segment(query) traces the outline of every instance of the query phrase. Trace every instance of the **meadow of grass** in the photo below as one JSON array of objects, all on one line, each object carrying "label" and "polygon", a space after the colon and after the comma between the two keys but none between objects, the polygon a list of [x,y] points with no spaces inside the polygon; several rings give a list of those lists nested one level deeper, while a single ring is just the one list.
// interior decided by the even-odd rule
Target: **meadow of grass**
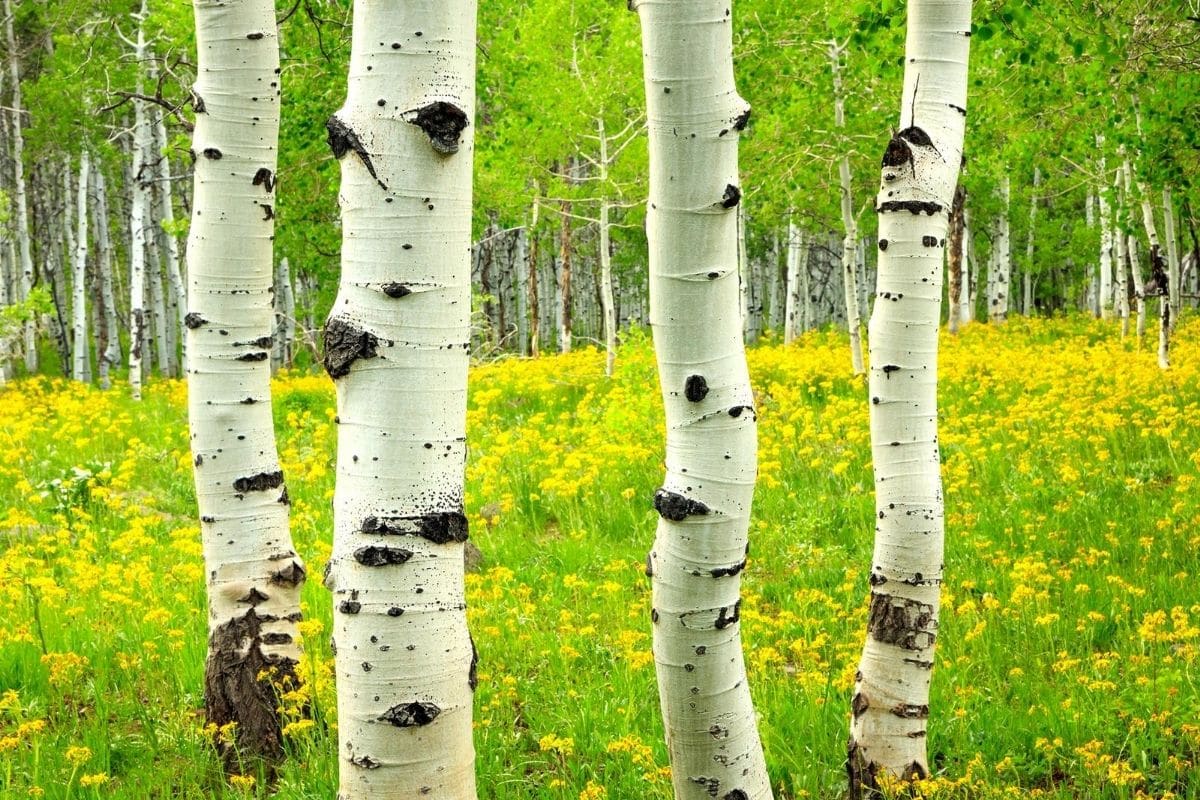
[{"label": "meadow of grass", "polygon": [[[1159,372],[1152,350],[1123,343],[1110,324],[1076,319],[970,326],[957,338],[943,335],[941,405],[948,560],[928,744],[936,774],[919,788],[926,798],[1200,798],[1200,691],[1197,687],[1200,553],[1200,322],[1181,326],[1170,372]],[[0,798],[178,798],[268,797],[261,781],[224,782],[199,714],[205,639],[204,589],[186,429],[184,383],[155,381],[144,400],[38,377],[0,388]],[[598,351],[490,364],[473,370],[469,418],[468,513],[485,565],[468,579],[470,619],[480,654],[476,741],[480,798],[582,800],[671,797],[649,642],[649,585],[642,571],[656,520],[649,500],[661,477],[663,431],[653,354],[645,335],[625,340],[611,381]],[[742,616],[751,680],[773,782],[779,799],[842,797],[849,697],[864,630],[873,515],[865,385],[851,376],[844,336],[811,332],[793,346],[759,345],[749,353],[759,408],[761,466]],[[298,547],[316,576],[330,553],[335,431],[332,386],[323,375],[285,374],[275,381],[276,415]],[[277,798],[331,800],[336,793],[336,714],[329,642],[330,598],[317,579],[305,586],[305,685],[287,694],[289,759],[275,788]]]}]

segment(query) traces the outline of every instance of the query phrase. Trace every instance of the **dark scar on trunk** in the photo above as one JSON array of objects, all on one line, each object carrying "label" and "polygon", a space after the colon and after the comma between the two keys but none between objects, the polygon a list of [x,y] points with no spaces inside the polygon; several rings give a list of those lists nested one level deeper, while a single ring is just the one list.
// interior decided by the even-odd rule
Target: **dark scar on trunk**
[{"label": "dark scar on trunk", "polygon": [[883,213],[906,210],[915,215],[919,215],[923,213],[933,216],[943,210],[943,206],[933,201],[886,201],[879,205],[876,212]]},{"label": "dark scar on trunk", "polygon": [[233,488],[239,493],[245,493],[251,491],[263,491],[281,486],[285,482],[282,470],[269,473],[261,473],[251,476],[236,479],[233,484]]},{"label": "dark scar on trunk", "polygon": [[710,514],[710,509],[701,502],[670,491],[660,487],[655,493],[653,503],[655,509],[663,518],[673,521],[680,522],[691,516],[700,516]]},{"label": "dark scar on trunk", "polygon": [[693,402],[699,402],[703,400],[709,392],[709,387],[705,378],[701,375],[690,375],[685,382],[685,396],[688,401]]},{"label": "dark scar on trunk", "polygon": [[364,566],[374,567],[403,564],[412,558],[413,552],[405,549],[375,546],[368,546],[354,550],[353,557],[358,563]]},{"label": "dark scar on trunk", "polygon": [[356,133],[334,114],[326,122],[329,146],[336,160],[340,160],[349,152],[353,152],[360,159],[372,178],[386,191],[388,187],[378,176],[369,154]]},{"label": "dark scar on trunk", "polygon": [[396,727],[417,727],[430,724],[441,713],[441,709],[433,703],[423,702],[413,702],[394,706],[378,717],[378,721],[387,722]]},{"label": "dark scar on trunk", "polygon": [[453,104],[443,101],[436,101],[413,112],[408,112],[405,116],[408,121],[420,128],[426,133],[434,150],[443,155],[451,155],[459,150],[461,133],[470,124],[464,111]]},{"label": "dark scar on trunk", "polygon": [[468,673],[468,684],[470,689],[474,692],[478,684],[478,671],[479,655],[472,637],[469,636],[472,653]]},{"label": "dark scar on trunk", "polygon": [[738,187],[731,184],[727,184],[721,202],[722,207],[729,209],[736,207],[740,202],[742,195],[741,191]]},{"label": "dark scar on trunk", "polygon": [[722,607],[719,611],[715,626],[719,630],[723,629],[739,621],[740,619],[740,612],[741,600],[739,599],[732,608],[732,612],[727,614],[728,610],[726,607]]},{"label": "dark scar on trunk", "polygon": [[711,576],[715,578],[736,576],[745,569],[748,561],[744,560],[729,567],[715,568],[710,571]]},{"label": "dark scar on trunk", "polygon": [[269,192],[273,191],[275,184],[275,179],[271,170],[265,167],[261,167],[255,174],[252,181],[252,186],[263,186],[265,191]]},{"label": "dark scar on trunk", "polygon": [[208,322],[200,314],[193,312],[186,314],[184,319],[184,323],[186,327],[193,330],[197,329]]},{"label": "dark scar on trunk", "polygon": [[376,358],[379,339],[372,334],[358,327],[343,317],[330,317],[326,324],[324,341],[325,347],[323,363],[329,376],[335,379],[348,375],[352,364],[359,359]]},{"label": "dark scar on trunk", "polygon": [[373,516],[363,519],[360,530],[364,533],[419,536],[435,544],[458,543],[466,542],[468,538],[468,525],[466,516],[460,512],[443,512],[428,515],[413,517],[382,518]]},{"label": "dark scar on trunk", "polygon": [[878,642],[896,646],[906,650],[917,651],[931,646],[936,638],[932,606],[909,599],[873,592],[871,597],[868,621],[868,634]]}]

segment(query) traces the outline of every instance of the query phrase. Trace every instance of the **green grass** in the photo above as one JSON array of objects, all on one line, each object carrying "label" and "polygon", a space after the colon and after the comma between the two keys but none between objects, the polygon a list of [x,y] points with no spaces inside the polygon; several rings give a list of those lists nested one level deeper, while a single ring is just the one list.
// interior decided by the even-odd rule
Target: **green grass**
[{"label": "green grass", "polygon": [[[1003,331],[975,324],[942,346],[942,436],[947,519],[947,565],[928,745],[937,778],[922,789],[928,797],[1200,798],[1200,695],[1196,683],[1200,604],[1194,589],[1200,549],[1200,373],[1200,324],[1182,326],[1169,373],[1107,326],[1076,318],[1049,322],[1012,321]],[[200,690],[205,641],[203,579],[193,501],[182,383],[156,382],[136,405],[119,389],[106,393],[40,377],[0,389],[0,692],[0,787],[0,798],[174,798],[268,796],[263,787],[228,787],[202,729]],[[472,372],[468,512],[485,567],[469,579],[470,620],[481,658],[476,743],[480,798],[670,798],[649,642],[649,585],[642,571],[656,521],[649,499],[661,479],[662,427],[653,356],[645,336],[635,334],[623,345],[613,381],[602,378],[603,356],[595,351],[482,366]],[[814,332],[792,347],[762,345],[750,352],[760,415],[760,470],[742,627],[767,759],[778,798],[840,798],[849,698],[864,628],[873,513],[865,386],[851,376],[844,338]],[[326,377],[296,374],[276,381],[276,413],[298,547],[316,576],[329,552],[334,457],[333,394]],[[331,598],[315,579],[305,587],[307,660],[314,724],[294,728],[276,797],[330,799],[336,794],[335,708],[328,643]],[[83,787],[85,775],[108,781]]]}]

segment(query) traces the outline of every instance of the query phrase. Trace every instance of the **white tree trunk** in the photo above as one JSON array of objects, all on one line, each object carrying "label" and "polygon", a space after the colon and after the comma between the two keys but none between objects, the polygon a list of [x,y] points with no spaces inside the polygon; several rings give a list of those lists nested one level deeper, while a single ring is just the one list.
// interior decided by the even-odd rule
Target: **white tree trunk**
[{"label": "white tree trunk", "polygon": [[[854,217],[852,202],[852,184],[847,142],[838,146],[842,153],[839,162],[841,212],[844,230],[841,259],[843,276],[843,286],[847,327],[849,332],[852,369],[855,376],[865,373],[862,352],[856,268],[857,223]],[[833,44],[828,51],[833,76],[835,125],[840,130],[845,129],[844,92],[840,67],[840,60],[845,48]]]},{"label": "white tree trunk", "polygon": [[1174,307],[1171,302],[1170,291],[1170,278],[1167,264],[1159,238],[1155,221],[1152,200],[1145,184],[1140,182],[1137,184],[1140,195],[1143,223],[1150,247],[1151,273],[1150,281],[1142,286],[1139,292],[1139,306],[1143,320],[1145,315],[1144,309],[1147,297],[1160,296],[1159,344],[1157,356],[1160,369],[1169,369],[1170,330]]},{"label": "white tree trunk", "polygon": [[929,707],[929,689],[938,624],[944,529],[937,419],[937,356],[942,267],[949,212],[961,162],[965,124],[971,7],[969,0],[910,0],[900,132],[888,143],[878,198],[880,257],[876,306],[870,322],[870,411],[877,512],[875,546],[870,578],[871,595],[867,634],[855,688],[848,757],[852,798],[875,792],[879,774],[911,779],[929,776],[925,733]]},{"label": "white tree trunk", "polygon": [[[154,197],[158,224],[154,227],[159,250],[162,256],[167,283],[166,322],[169,332],[170,375],[186,374],[186,329],[180,309],[180,304],[185,302],[186,291],[180,267],[180,255],[178,241],[173,231],[174,222],[168,142],[163,114],[158,114],[154,128],[154,152],[149,160],[154,164]],[[182,371],[176,361],[178,356],[174,345],[177,340],[182,348]]]},{"label": "white tree trunk", "polygon": [[1041,180],[1040,168],[1035,167],[1033,178],[1033,189],[1031,193],[1026,250],[1026,260],[1023,277],[1023,314],[1028,317],[1034,314],[1034,294],[1033,263],[1035,252],[1035,227],[1037,211],[1038,197],[1037,192],[1040,186]]},{"label": "white tree trunk", "polygon": [[653,649],[676,800],[709,800],[714,797],[757,800],[772,797],[744,666],[739,626],[740,574],[747,560],[749,518],[756,471],[756,412],[748,374],[740,322],[737,271],[738,139],[750,112],[734,86],[729,4],[715,0],[634,1],[642,26],[649,131],[650,179],[647,227],[650,266],[651,320],[667,426],[666,477],[653,502],[661,518],[647,567],[652,574]]},{"label": "white tree trunk", "polygon": [[750,265],[746,248],[745,213],[743,204],[739,203],[737,210],[737,239],[738,243],[737,264],[739,291],[739,306],[741,313],[743,340],[746,344],[752,341],[752,309],[751,278]]},{"label": "white tree trunk", "polygon": [[[599,219],[600,273],[600,291],[603,320],[603,331],[606,353],[606,376],[612,377],[616,353],[616,322],[613,298],[609,213],[610,207],[607,198],[602,198],[600,202]],[[600,152],[599,167],[599,179],[604,191],[607,187],[609,163],[608,142],[605,131],[603,117],[597,120]]]},{"label": "white tree trunk", "polygon": [[975,274],[971,269],[971,262],[973,246],[971,222],[969,206],[964,203],[963,214],[963,229],[961,258],[962,272],[962,285],[960,299],[961,304],[960,317],[963,324],[971,322],[974,318],[976,293],[974,289],[975,285],[972,279]]},{"label": "white tree trunk", "polygon": [[472,708],[475,655],[466,624],[463,553],[467,532],[463,495],[470,300],[470,242],[475,56],[475,2],[468,0],[386,3],[355,1],[349,87],[346,103],[328,122],[331,147],[341,164],[342,274],[339,293],[325,330],[325,366],[336,384],[339,427],[333,549],[327,582],[334,595],[340,774],[339,796],[345,800],[388,798],[474,799]]},{"label": "white tree trunk", "polygon": [[100,316],[103,334],[98,334],[98,349],[97,370],[100,387],[107,390],[111,385],[109,374],[111,368],[120,363],[122,355],[119,339],[119,327],[113,283],[113,256],[109,228],[106,184],[103,172],[98,163],[93,166],[93,180],[95,200],[93,207],[93,224],[97,256],[96,265],[101,305]]},{"label": "white tree trunk", "polygon": [[279,118],[279,51],[273,4],[267,0],[194,0],[198,58],[197,78],[193,92],[197,117],[192,146],[196,154],[193,213],[187,250],[188,266],[187,327],[189,417],[209,600],[209,639],[205,675],[205,702],[208,721],[220,725],[236,720],[236,749],[225,750],[226,766],[235,767],[238,757],[256,756],[272,761],[282,757],[279,721],[273,688],[257,676],[272,667],[280,680],[292,675],[299,655],[300,590],[305,574],[289,533],[288,497],[274,438],[269,367],[275,183]]},{"label": "white tree trunk", "polygon": [[74,380],[86,382],[90,381],[90,361],[87,319],[87,272],[88,228],[88,179],[90,171],[90,157],[86,149],[81,152],[77,204],[77,229],[73,268],[73,359],[72,376]]},{"label": "white tree trunk", "polygon": [[[803,232],[789,220],[786,265],[784,331],[783,338],[785,344],[790,344],[801,331],[801,313],[806,314],[803,323],[807,327],[807,302],[808,290],[806,285],[802,286],[801,275],[804,252]],[[802,306],[802,292],[805,299]],[[807,273],[806,265],[802,268]]]},{"label": "white tree trunk", "polygon": [[[27,298],[34,284],[34,271],[29,230],[28,199],[23,160],[24,145],[22,116],[23,112],[19,52],[13,25],[14,16],[10,0],[4,0],[4,10],[10,78],[13,85],[10,99],[12,118],[13,198],[14,222],[19,260],[17,299],[23,300]],[[36,346],[36,322],[30,321],[25,324],[23,330],[23,347],[26,372],[33,374],[38,368],[38,356]]]},{"label": "white tree trunk", "polygon": [[1181,307],[1181,278],[1177,236],[1171,185],[1165,185],[1162,191],[1162,196],[1164,219],[1164,234],[1166,241],[1168,276],[1169,285],[1168,296],[1171,312],[1169,324],[1172,332],[1177,324],[1179,311]]},{"label": "white tree trunk", "polygon": [[993,242],[993,259],[989,275],[989,284],[992,288],[989,299],[989,309],[990,321],[998,324],[1006,321],[1009,305],[1009,294],[1011,279],[1011,255],[1008,217],[1010,204],[1010,180],[1006,170],[999,187],[1002,206],[1001,214],[996,224]]},{"label": "white tree trunk", "polygon": [[[144,182],[141,178],[145,168],[144,160],[149,135],[144,101],[134,98],[132,102],[134,110],[133,143],[131,148],[132,168],[130,215],[130,334],[129,379],[133,400],[140,400],[142,390],[143,350],[146,344],[146,313],[145,309],[146,279],[146,218],[149,202]],[[147,5],[143,1],[138,30],[135,57],[137,68],[136,94],[145,94],[142,67],[146,53],[144,26]]]},{"label": "white tree trunk", "polygon": [[1121,172],[1118,168],[1116,176],[1115,190],[1115,212],[1112,216],[1111,236],[1115,243],[1114,282],[1114,306],[1121,323],[1121,334],[1124,338],[1128,334],[1130,310],[1129,306],[1128,283],[1129,270],[1128,266],[1127,239],[1123,229],[1125,195],[1122,183]]},{"label": "white tree trunk", "polygon": [[[1100,235],[1101,244],[1098,263],[1099,275],[1099,314],[1101,319],[1107,320],[1113,317],[1115,308],[1119,309],[1119,304],[1115,304],[1113,281],[1114,274],[1113,253],[1114,244],[1112,215],[1108,198],[1108,187],[1104,177],[1106,172],[1105,159],[1100,157],[1100,171],[1102,182],[1097,193],[1099,213]],[[1099,145],[1103,143],[1103,137],[1097,137]]]}]

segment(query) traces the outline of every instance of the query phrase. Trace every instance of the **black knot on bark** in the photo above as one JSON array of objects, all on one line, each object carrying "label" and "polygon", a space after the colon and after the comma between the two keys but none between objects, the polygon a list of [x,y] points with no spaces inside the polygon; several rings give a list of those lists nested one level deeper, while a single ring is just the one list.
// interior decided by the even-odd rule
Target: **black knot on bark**
[{"label": "black knot on bark", "polygon": [[266,167],[262,167],[256,171],[252,181],[252,186],[263,186],[268,193],[274,190],[275,184],[275,180],[272,171]]},{"label": "black knot on bark", "polygon": [[414,552],[401,548],[394,548],[378,546],[367,546],[355,550],[353,554],[355,561],[364,566],[375,567],[402,564],[410,560]]},{"label": "black knot on bark", "polygon": [[199,328],[208,322],[199,313],[191,312],[184,317],[184,323],[187,328],[194,330]]},{"label": "black knot on bark", "polygon": [[752,111],[751,107],[747,106],[744,111],[734,118],[732,122],[734,129],[738,131],[742,131],[746,128],[751,117]]},{"label": "black knot on bark", "polygon": [[386,191],[387,187],[379,178],[374,167],[369,154],[357,134],[335,114],[328,119],[326,123],[328,142],[335,159],[341,160],[347,153],[352,151],[357,155],[372,178]]},{"label": "black knot on bark", "polygon": [[684,520],[690,516],[700,516],[709,514],[710,510],[704,503],[661,488],[655,492],[653,504],[656,511],[665,519],[678,522]]},{"label": "black knot on bark", "polygon": [[932,140],[926,132],[921,128],[917,126],[911,126],[900,131],[897,136],[902,138],[913,144],[918,146],[929,147],[933,146]]},{"label": "black knot on bark", "polygon": [[408,121],[420,128],[427,134],[434,150],[442,155],[450,155],[458,152],[462,131],[468,126],[469,121],[465,112],[453,104],[445,101],[436,101],[417,110],[414,114],[410,112]]},{"label": "black knot on bark", "polygon": [[219,149],[215,148],[207,148],[203,150],[203,155],[210,160],[220,160],[223,155]]},{"label": "black knot on bark", "polygon": [[323,363],[328,374],[335,379],[348,375],[352,364],[357,360],[377,357],[378,338],[341,317],[332,317],[326,322],[324,341],[325,350]]},{"label": "black knot on bark", "polygon": [[387,722],[396,727],[416,727],[430,724],[441,712],[440,708],[433,703],[423,702],[414,702],[395,706],[388,710],[377,719],[383,722]]},{"label": "black knot on bark", "polygon": [[886,148],[882,161],[882,167],[897,167],[908,163],[912,157],[912,151],[908,144],[897,135],[891,138]]},{"label": "black knot on bark", "polygon": [[382,292],[387,296],[393,298],[401,298],[412,294],[412,290],[406,285],[398,283],[388,283],[381,286]]},{"label": "black knot on bark", "polygon": [[236,492],[241,493],[252,491],[265,491],[273,488],[277,488],[283,484],[284,478],[282,471],[275,471],[268,473],[260,473],[252,476],[242,477],[235,480],[233,486]]},{"label": "black knot on bark", "polygon": [[699,402],[703,400],[709,392],[709,388],[705,378],[701,375],[691,375],[686,379],[685,386],[685,396],[688,401],[693,402]]},{"label": "black knot on bark", "polygon": [[730,209],[736,207],[739,203],[742,196],[740,189],[729,183],[725,189],[721,204],[723,208]]}]

